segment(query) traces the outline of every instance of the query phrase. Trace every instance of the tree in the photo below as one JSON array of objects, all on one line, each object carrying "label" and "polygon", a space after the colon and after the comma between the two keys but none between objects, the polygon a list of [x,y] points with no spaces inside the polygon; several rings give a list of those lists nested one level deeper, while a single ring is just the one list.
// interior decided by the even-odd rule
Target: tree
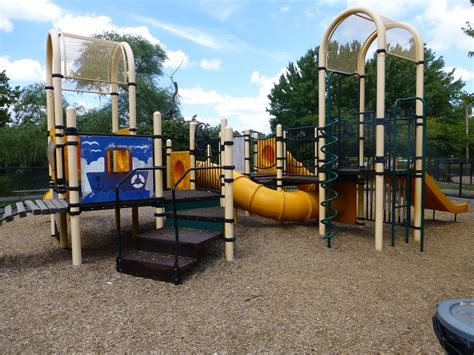
[{"label": "tree", "polygon": [[[27,87],[22,91],[17,88],[11,89],[8,83],[8,79],[3,71],[0,78],[2,98],[0,129],[0,166],[31,166],[46,165],[46,134],[47,120],[46,97],[43,85],[38,83]],[[159,45],[154,45],[140,37],[128,35],[120,35],[113,33],[105,33],[97,37],[118,41],[125,41],[129,43],[135,55],[137,92],[137,127],[139,133],[152,134],[152,116],[155,111],[161,111],[165,117],[163,124],[163,136],[172,138],[174,149],[188,149],[188,124],[180,115],[178,104],[173,98],[172,89],[161,85],[163,76],[162,67],[167,55]],[[78,109],[78,127],[81,132],[90,132],[105,133],[111,131],[111,106],[110,102],[96,109]],[[122,87],[119,99],[119,114],[122,127],[128,124],[128,87]],[[174,118],[165,116],[172,108],[175,114]],[[63,97],[63,107],[68,106],[66,101]],[[11,127],[5,125],[8,121]],[[80,65],[76,64],[76,70]]]},{"label": "tree", "polygon": [[11,113],[10,109],[17,101],[21,95],[21,91],[19,86],[14,87],[16,88],[11,88],[9,84],[9,79],[4,69],[0,74],[0,127],[3,127],[7,124],[11,122]]},{"label": "tree", "polygon": [[[38,83],[27,86],[22,90],[21,95],[13,107],[13,112],[12,123],[16,125],[22,126],[30,124],[40,125],[46,128],[47,118],[46,93],[42,84]],[[63,100],[63,106],[66,107],[68,103]]]},{"label": "tree", "polygon": [[[463,27],[461,28],[464,32],[467,35],[474,38],[474,29],[469,21],[467,22],[466,23],[466,27]],[[474,51],[469,51],[468,53],[468,57],[474,57]],[[474,0],[470,0],[471,6],[474,6]]]},{"label": "tree", "polygon": [[270,101],[270,105],[267,110],[274,118],[270,118],[270,124],[273,131],[277,124],[281,124],[286,128],[302,126],[315,123],[317,119],[318,101],[318,96],[317,92],[318,88],[318,68],[317,49],[309,49],[306,54],[297,61],[296,64],[290,62],[287,68],[287,72],[281,75],[278,83],[273,87],[269,96]]},{"label": "tree", "polygon": [[[461,79],[454,79],[454,69],[449,72],[445,71],[445,63],[443,57],[436,57],[435,53],[430,49],[425,47],[424,97],[427,106],[425,107],[427,117],[440,116],[448,116],[452,113],[453,105],[459,101],[462,89],[465,86]],[[387,109],[392,105],[397,98],[415,96],[416,66],[404,59],[397,57],[388,55],[386,58],[386,80],[385,105]],[[375,109],[376,89],[376,58],[372,57],[366,64],[366,107]]]},{"label": "tree", "polygon": [[[445,63],[442,57],[437,57],[432,50],[425,48],[425,95],[428,138],[432,145],[432,153],[438,155],[459,155],[462,150],[458,133],[464,118],[461,97],[464,81],[454,79],[454,70],[445,71]],[[289,63],[286,73],[281,76],[279,81],[273,88],[269,96],[270,104],[267,110],[273,117],[270,122],[273,129],[280,122],[285,128],[300,127],[310,124],[317,124],[318,100],[318,62],[316,56],[317,50],[311,49],[294,64]],[[388,55],[386,59],[386,109],[389,110],[396,98],[415,96],[415,65],[401,58]],[[340,93],[341,111],[343,116],[355,123],[357,119],[358,103],[358,92],[356,78],[346,78],[341,83]],[[376,70],[376,57],[368,59],[366,66],[366,111],[375,110]],[[335,43],[330,49],[331,53],[336,52],[349,58],[353,52],[356,44],[350,43],[341,46]],[[335,95],[334,82],[331,80],[332,95]],[[335,96],[331,96],[334,106],[336,101]]]},{"label": "tree", "polygon": [[[153,44],[146,40],[140,36],[130,35],[122,35],[112,32],[106,32],[95,37],[120,42],[127,42],[130,46],[134,54],[135,61],[137,92],[137,127],[140,132],[147,127],[152,125],[152,119],[154,111],[160,111],[164,116],[169,112],[173,105],[171,88],[163,87],[160,86],[163,75],[162,67],[163,63],[166,59],[166,54],[159,44]],[[127,86],[120,89],[122,93],[119,97],[119,112],[121,125],[126,125],[128,122],[128,103]],[[107,104],[99,110],[107,110],[111,112],[111,105]]]},{"label": "tree", "polygon": [[45,129],[37,125],[30,124],[25,126],[7,126],[0,128],[0,167],[23,167],[46,166],[47,162],[46,152],[47,144]]}]

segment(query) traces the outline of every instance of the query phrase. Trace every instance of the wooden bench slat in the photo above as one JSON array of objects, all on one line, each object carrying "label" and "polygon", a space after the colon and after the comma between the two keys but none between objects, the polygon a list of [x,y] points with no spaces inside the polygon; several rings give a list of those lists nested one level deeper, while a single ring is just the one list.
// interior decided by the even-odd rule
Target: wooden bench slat
[{"label": "wooden bench slat", "polygon": [[60,200],[62,199],[58,200],[57,200],[64,208],[68,209],[69,205],[68,206],[68,201],[64,199]]},{"label": "wooden bench slat", "polygon": [[22,218],[26,217],[27,215],[25,207],[22,202],[18,202],[17,201],[16,206],[18,213],[19,217]]},{"label": "wooden bench slat", "polygon": [[35,205],[33,201],[29,200],[24,201],[24,203],[27,208],[28,209],[34,214],[32,215],[37,215],[41,214],[41,209],[37,206]]},{"label": "wooden bench slat", "polygon": [[2,218],[8,222],[12,221],[14,218],[13,214],[13,210],[12,205],[7,205],[5,208],[4,213],[4,217]]},{"label": "wooden bench slat", "polygon": [[57,211],[57,209],[51,201],[52,200],[43,199],[43,201],[49,210],[50,213],[56,213]]},{"label": "wooden bench slat", "polygon": [[35,200],[36,205],[40,208],[42,216],[43,215],[50,214],[49,210],[45,203],[44,204],[43,200],[37,199],[39,200]]},{"label": "wooden bench slat", "polygon": [[66,203],[66,208],[62,202],[66,200],[61,200],[53,199],[49,201],[56,207],[59,213],[67,213],[67,205]]}]

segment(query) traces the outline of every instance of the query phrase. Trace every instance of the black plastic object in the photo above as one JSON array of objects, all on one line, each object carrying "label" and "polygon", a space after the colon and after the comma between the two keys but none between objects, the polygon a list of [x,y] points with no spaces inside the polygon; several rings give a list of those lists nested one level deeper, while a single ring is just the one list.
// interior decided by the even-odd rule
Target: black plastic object
[{"label": "black plastic object", "polygon": [[448,354],[474,354],[474,299],[455,299],[441,302],[437,307],[437,312],[433,319],[433,324],[434,330],[442,347],[446,350]]}]

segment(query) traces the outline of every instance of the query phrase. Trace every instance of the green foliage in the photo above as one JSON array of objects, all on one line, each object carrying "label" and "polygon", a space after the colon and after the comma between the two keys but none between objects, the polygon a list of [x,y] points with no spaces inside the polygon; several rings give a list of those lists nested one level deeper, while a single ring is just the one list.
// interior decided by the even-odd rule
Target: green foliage
[{"label": "green foliage", "polygon": [[[463,27],[461,28],[464,32],[467,35],[474,38],[474,29],[472,26],[470,22],[466,22],[466,27]],[[468,57],[474,57],[474,51],[469,51],[468,53]],[[470,0],[471,4],[471,6],[474,6],[474,0]]]},{"label": "green foliage", "polygon": [[316,122],[318,103],[317,87],[318,77],[318,68],[317,49],[311,49],[295,63],[289,63],[286,73],[281,75],[278,84],[275,85],[269,96],[270,102],[270,107],[266,110],[275,118],[271,118],[270,124],[273,131],[277,124],[281,124],[286,128],[302,126]]},{"label": "green foliage", "polygon": [[18,85],[12,89],[8,83],[9,79],[4,69],[0,74],[0,128],[11,122],[11,114],[9,110],[11,106],[15,104],[21,95],[21,91]]},{"label": "green foliage", "polygon": [[111,111],[109,106],[105,106],[98,109],[87,110],[78,117],[77,124],[79,132],[98,133],[102,133],[111,132],[112,128]]},{"label": "green foliage", "polygon": [[43,166],[47,165],[46,149],[47,145],[46,134],[46,130],[40,126],[33,124],[27,124],[22,126],[8,126],[0,128],[0,167],[22,167]]},{"label": "green foliage", "polygon": [[[0,76],[1,103],[0,118],[0,167],[18,167],[47,166],[46,151],[47,142],[46,138],[47,120],[46,97],[43,85],[39,83],[27,87],[22,91],[18,88],[11,89],[8,83],[8,78],[3,71]],[[163,76],[162,67],[166,55],[163,49],[158,45],[154,45],[139,36],[127,35],[119,35],[115,33],[105,33],[96,37],[117,41],[126,41],[131,47],[135,56],[137,92],[137,123],[138,133],[147,134],[152,134],[152,119],[154,111],[160,111],[163,115],[163,135],[173,140],[174,149],[188,149],[189,134],[188,125],[180,115],[177,103],[173,102],[171,88],[163,88],[160,81]],[[111,106],[110,102],[96,109],[88,110],[78,110],[78,129],[83,132],[104,133],[111,132]],[[128,100],[127,87],[122,87],[119,99],[119,114],[121,127],[128,127]],[[166,117],[169,111],[175,112],[175,117]],[[84,56],[91,55],[94,51],[87,53],[87,47]],[[63,98],[63,107],[67,107],[67,102]],[[85,60],[85,57],[77,60]]]},{"label": "green foliage", "polygon": [[[6,196],[11,192],[12,188],[12,178],[8,176],[0,176],[0,196]],[[1,204],[0,207],[2,207]]]},{"label": "green foliage", "polygon": [[[47,125],[47,118],[46,95],[43,84],[37,83],[28,86],[22,90],[20,98],[13,106],[13,110],[14,114],[12,118],[12,123],[19,126],[31,124],[39,125],[46,129]],[[63,101],[63,106],[66,107],[67,103]]]},{"label": "green foliage", "polygon": [[[442,57],[437,57],[432,50],[425,48],[425,95],[427,123],[428,153],[438,156],[462,156],[462,150],[469,138],[469,145],[473,141],[463,133],[465,105],[463,99],[463,93],[464,81],[454,79],[454,70],[447,72],[445,68],[445,63]],[[317,124],[318,104],[318,61],[316,57],[317,50],[311,49],[295,63],[289,63],[286,73],[282,75],[269,96],[270,104],[267,110],[274,118],[269,119],[273,131],[276,124],[281,123],[285,128],[300,127],[310,124]],[[386,109],[389,109],[397,98],[415,96],[415,82],[416,66],[404,59],[393,56],[386,56]],[[353,77],[342,79],[339,93],[335,89],[335,79],[331,80],[331,98],[335,108],[338,94],[340,99],[341,117],[350,117],[349,121],[356,122],[356,114],[358,110],[358,91],[357,80]],[[376,96],[376,58],[372,57],[366,64],[366,111],[371,111],[375,109]],[[333,42],[328,55],[334,65],[344,65],[335,60],[333,53],[337,53],[348,60],[353,57],[353,53],[357,48],[357,43],[351,43],[341,46]]]},{"label": "green foliage", "polygon": [[44,166],[47,164],[46,153],[46,107],[44,89],[41,84],[36,84],[27,87],[20,91],[17,87],[15,90],[15,100],[11,100],[7,109],[10,116],[8,125],[0,126],[0,167],[19,167]]},{"label": "green foliage", "polygon": [[[165,118],[168,112],[173,108],[171,89],[160,87],[160,80],[163,76],[162,68],[166,55],[163,49],[158,44],[154,45],[140,36],[130,35],[122,35],[112,32],[107,32],[97,36],[98,38],[121,42],[127,42],[130,46],[134,54],[135,60],[137,91],[137,127],[139,132],[144,130],[148,126],[152,125],[152,119],[154,111],[160,111]],[[128,126],[128,87],[122,87],[120,91],[119,100],[119,114],[121,127]],[[109,121],[111,121],[111,103],[89,113],[89,116],[96,111],[101,118],[103,109],[109,113]]]}]

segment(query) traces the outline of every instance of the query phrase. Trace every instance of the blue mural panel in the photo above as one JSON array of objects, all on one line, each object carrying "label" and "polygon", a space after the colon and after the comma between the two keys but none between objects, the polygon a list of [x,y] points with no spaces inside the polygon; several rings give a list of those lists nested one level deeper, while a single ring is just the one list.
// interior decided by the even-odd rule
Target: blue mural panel
[{"label": "blue mural panel", "polygon": [[[80,136],[81,182],[82,203],[102,203],[115,201],[115,189],[118,183],[133,169],[153,166],[153,146],[151,137],[119,136],[108,135],[110,136],[85,135]],[[127,179],[120,188],[120,201],[126,201],[147,199],[153,197],[153,170],[138,171]],[[121,152],[122,159],[120,165],[116,158]]]}]

